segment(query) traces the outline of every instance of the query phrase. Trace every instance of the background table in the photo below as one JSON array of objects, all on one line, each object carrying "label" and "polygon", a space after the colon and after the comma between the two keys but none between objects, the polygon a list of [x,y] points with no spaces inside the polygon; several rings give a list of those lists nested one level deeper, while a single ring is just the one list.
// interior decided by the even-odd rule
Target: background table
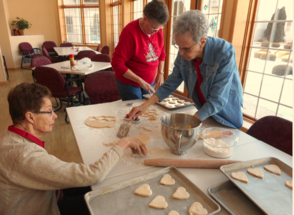
[{"label": "background table", "polygon": [[[101,54],[101,52],[96,51],[90,48],[83,46],[79,46],[81,47],[75,47],[74,49],[71,47],[54,47],[54,49],[60,57],[61,56],[67,56],[71,54],[76,55],[81,51],[85,50],[89,50],[93,51],[97,54]],[[80,51],[75,51],[78,49]]]}]

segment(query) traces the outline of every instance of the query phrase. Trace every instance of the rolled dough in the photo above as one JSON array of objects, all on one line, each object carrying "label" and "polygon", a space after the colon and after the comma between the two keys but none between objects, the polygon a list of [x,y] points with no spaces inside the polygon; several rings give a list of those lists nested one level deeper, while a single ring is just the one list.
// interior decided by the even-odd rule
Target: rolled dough
[{"label": "rolled dough", "polygon": [[264,173],[261,169],[257,168],[251,168],[247,169],[247,172],[252,175],[260,178],[263,179],[264,175]]},{"label": "rolled dough", "polygon": [[117,119],[116,117],[112,116],[91,116],[86,119],[85,124],[90,127],[98,128],[102,128],[106,127],[110,128],[115,126]]},{"label": "rolled dough", "polygon": [[138,129],[144,129],[144,130],[152,132],[152,129],[151,129],[147,127],[139,126]]},{"label": "rolled dough", "polygon": [[167,208],[168,205],[167,202],[166,202],[164,197],[159,195],[160,196],[155,197],[151,202],[149,205],[151,207],[158,209],[163,209]]},{"label": "rolled dough", "polygon": [[142,117],[153,116],[154,115],[158,115],[158,110],[155,108],[148,108],[142,115]]},{"label": "rolled dough", "polygon": [[167,185],[174,185],[175,184],[175,180],[170,176],[171,175],[165,174],[160,181],[160,184]]},{"label": "rolled dough", "polygon": [[292,189],[292,181],[286,181],[286,183],[285,183],[287,187],[290,187],[288,188]]},{"label": "rolled dough", "polygon": [[268,165],[264,166],[264,169],[272,173],[279,175],[281,175],[281,170],[277,165],[271,164],[272,165]]},{"label": "rolled dough", "polygon": [[114,142],[107,143],[103,143],[103,145],[108,147],[114,145],[118,144],[117,143],[117,141],[112,141]]},{"label": "rolled dough", "polygon": [[157,116],[153,115],[151,116],[150,116],[149,120],[156,120],[157,118]]},{"label": "rolled dough", "polygon": [[178,187],[176,191],[172,196],[173,198],[182,200],[187,199],[191,196],[189,194],[184,187],[179,187],[179,189]]},{"label": "rolled dough", "polygon": [[148,184],[144,184],[142,185],[136,189],[134,193],[140,196],[151,196],[152,194],[152,190],[151,190],[149,185]]},{"label": "rolled dough", "polygon": [[245,173],[241,172],[232,172],[231,174],[232,178],[233,178],[242,182],[248,183],[248,179]]},{"label": "rolled dough", "polygon": [[168,215],[178,215],[180,214],[176,211],[170,211]]},{"label": "rolled dough", "polygon": [[206,209],[204,208],[203,208],[202,204],[198,202],[194,202],[189,209],[189,215],[204,215],[208,213]]}]

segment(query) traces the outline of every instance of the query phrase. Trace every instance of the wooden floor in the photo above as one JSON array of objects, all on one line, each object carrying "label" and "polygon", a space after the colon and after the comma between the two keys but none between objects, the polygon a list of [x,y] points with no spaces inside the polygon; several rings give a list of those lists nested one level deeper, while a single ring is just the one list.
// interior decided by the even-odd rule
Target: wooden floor
[{"label": "wooden floor", "polygon": [[[62,110],[56,112],[58,117],[55,121],[55,125],[52,132],[45,135],[41,138],[45,143],[45,148],[48,152],[48,153],[53,155],[64,161],[70,162],[83,163],[76,143],[72,129],[70,124],[65,124],[65,113],[63,110],[65,106],[64,103]],[[7,98],[8,92],[14,87],[19,84],[23,82],[27,82],[31,83],[33,82],[31,70],[26,70],[19,69],[15,70],[9,70],[9,79],[8,84],[4,85],[0,85],[0,134],[7,129],[9,125],[12,125],[12,121],[10,117],[9,112]],[[55,99],[51,99],[54,106],[55,104]]]}]

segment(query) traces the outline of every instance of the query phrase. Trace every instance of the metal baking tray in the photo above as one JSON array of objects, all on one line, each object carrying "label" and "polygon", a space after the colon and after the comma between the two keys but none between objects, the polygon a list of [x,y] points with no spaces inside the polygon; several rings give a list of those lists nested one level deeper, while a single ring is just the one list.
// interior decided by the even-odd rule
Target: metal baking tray
[{"label": "metal baking tray", "polygon": [[[192,106],[194,105],[194,103],[192,99],[185,97],[174,93],[170,94],[174,96],[174,97],[178,97],[179,99],[184,100],[188,102],[191,102],[191,104],[181,106],[172,108],[167,107],[159,102],[156,103],[156,104],[165,108],[169,110],[181,109],[182,108]],[[143,97],[146,99],[148,99],[152,96],[148,94],[144,94]]]},{"label": "metal baking tray", "polygon": [[[148,174],[137,177],[133,179],[118,183],[110,186],[86,193],[85,196],[85,200],[89,210],[92,215],[109,215],[107,214],[116,215],[130,214],[139,215],[151,215],[168,214],[171,210],[175,210],[182,214],[187,214],[190,207],[195,201],[200,202],[207,210],[209,214],[215,214],[220,211],[220,207],[213,199],[208,196],[187,178],[177,169],[173,167],[169,167]],[[165,209],[155,209],[148,206],[149,204],[157,195],[163,195],[169,206]],[[140,186],[145,183],[149,184],[153,194],[148,197],[142,197],[134,194],[134,191]],[[185,187],[190,196],[187,200],[181,200],[173,199],[172,195],[179,186]],[[160,181],[163,175],[168,173],[176,181],[175,185],[169,186],[161,185]]]},{"label": "metal baking tray", "polygon": [[208,188],[208,192],[222,207],[226,209],[226,211],[233,215],[252,215],[250,214],[259,215],[264,215],[264,212],[260,209],[242,192],[230,181],[227,181],[220,184]]},{"label": "metal baking tray", "polygon": [[[269,158],[265,158],[248,161],[222,166],[220,169],[234,184],[266,214],[275,214],[284,215],[292,214],[292,189],[286,187],[285,182],[292,180],[292,168],[276,158],[270,157]],[[232,178],[230,173],[240,171],[245,173],[248,178],[249,182],[245,183]],[[247,173],[247,169],[253,167],[262,169],[264,173],[264,178],[262,179],[258,178]],[[280,176],[269,172],[264,169],[264,165],[273,164],[278,165],[282,172]]]}]

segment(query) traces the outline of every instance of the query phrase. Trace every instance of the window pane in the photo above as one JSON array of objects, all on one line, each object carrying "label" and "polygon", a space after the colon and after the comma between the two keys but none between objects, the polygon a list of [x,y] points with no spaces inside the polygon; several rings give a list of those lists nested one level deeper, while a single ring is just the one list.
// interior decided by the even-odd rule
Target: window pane
[{"label": "window pane", "polygon": [[80,0],[63,0],[64,5],[80,5]]},{"label": "window pane", "polygon": [[284,13],[284,9],[285,11],[285,15],[287,16],[286,20],[292,20],[293,18],[293,1],[291,0],[279,0],[278,5],[279,10],[277,14],[278,17],[284,15],[280,13]]},{"label": "window pane", "polygon": [[208,14],[209,12],[210,6],[209,8],[210,4],[210,0],[203,0],[202,2],[202,6],[201,10],[204,14]]},{"label": "window pane", "polygon": [[81,16],[81,12],[79,8],[75,8],[73,9],[64,9],[65,17],[65,23],[66,27],[67,39],[68,42],[72,42],[83,43],[82,32]]},{"label": "window pane", "polygon": [[113,9],[113,27],[114,33],[113,31],[114,41],[114,46],[115,48],[118,43],[119,39],[119,5],[116,6],[114,6]]},{"label": "window pane", "polygon": [[139,18],[143,17],[143,0],[137,0],[133,2],[134,4],[134,20],[135,20]]},{"label": "window pane", "polygon": [[220,25],[220,23],[218,19],[218,15],[217,14],[215,15],[209,15],[209,16],[208,20],[209,24],[208,36],[217,37],[218,35],[218,25]]},{"label": "window pane", "polygon": [[280,103],[281,103],[288,106],[292,107],[293,103],[293,84],[292,80],[285,80],[283,88],[283,91]]},{"label": "window pane", "polygon": [[254,118],[255,116],[256,109],[257,105],[258,98],[247,94],[245,93],[244,92],[243,99],[243,107],[244,105],[243,113]]},{"label": "window pane", "polygon": [[293,108],[289,108],[281,105],[279,107],[278,114],[277,114],[278,116],[288,120],[291,121],[293,121]]},{"label": "window pane", "polygon": [[97,0],[83,0],[83,2],[85,5],[90,4],[88,5],[93,4],[97,4],[100,2]]},{"label": "window pane", "polygon": [[275,116],[276,114],[277,107],[277,103],[270,102],[262,99],[259,100],[259,101],[257,113],[256,118],[259,119],[265,116],[269,116],[270,115]]},{"label": "window pane", "polygon": [[289,65],[288,67],[289,53],[291,52],[287,51],[281,51],[271,50],[271,53],[275,53],[270,55],[276,57],[271,59],[268,55],[268,59],[266,62],[266,66],[265,73],[267,74],[271,74],[282,77],[286,75],[287,76],[291,75],[292,77],[292,67]]},{"label": "window pane", "polygon": [[84,12],[85,29],[86,43],[100,43],[100,25],[99,12],[99,8],[86,8],[85,7]]},{"label": "window pane", "polygon": [[257,48],[251,48],[250,52],[249,61],[248,70],[257,72],[262,73],[264,72],[265,62],[267,62],[263,59],[265,59],[267,55],[268,49],[264,48],[265,49]]},{"label": "window pane", "polygon": [[248,72],[247,75],[246,79],[244,92],[258,96],[259,95],[260,85],[261,84],[262,74],[260,74],[252,72]]},{"label": "window pane", "polygon": [[275,12],[277,1],[275,0],[270,0],[270,2],[269,4],[269,0],[260,0],[259,3],[256,17],[256,21],[267,21],[271,20],[271,18]]},{"label": "window pane", "polygon": [[276,102],[278,102],[281,94],[281,91],[283,82],[283,78],[274,77],[265,75],[263,79],[262,87],[260,97]]}]

